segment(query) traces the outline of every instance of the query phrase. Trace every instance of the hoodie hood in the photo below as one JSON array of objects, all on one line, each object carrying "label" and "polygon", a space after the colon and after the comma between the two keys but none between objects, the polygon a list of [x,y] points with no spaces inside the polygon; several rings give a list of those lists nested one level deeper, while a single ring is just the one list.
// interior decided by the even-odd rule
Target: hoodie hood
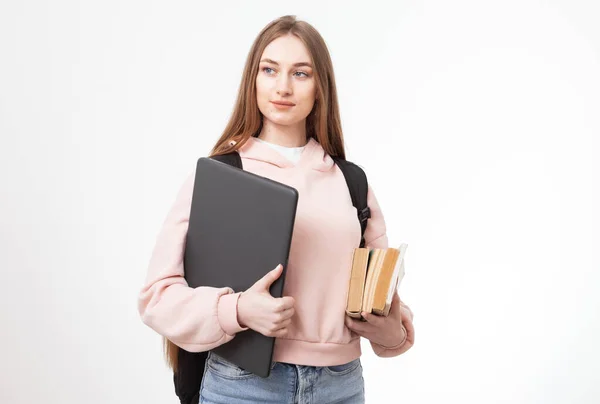
[{"label": "hoodie hood", "polygon": [[281,168],[304,167],[324,172],[329,171],[334,163],[332,158],[325,152],[319,142],[312,138],[306,144],[297,164],[295,164],[283,155],[268,145],[262,143],[254,137],[250,137],[247,141],[238,151],[242,158],[255,160],[271,164]]}]

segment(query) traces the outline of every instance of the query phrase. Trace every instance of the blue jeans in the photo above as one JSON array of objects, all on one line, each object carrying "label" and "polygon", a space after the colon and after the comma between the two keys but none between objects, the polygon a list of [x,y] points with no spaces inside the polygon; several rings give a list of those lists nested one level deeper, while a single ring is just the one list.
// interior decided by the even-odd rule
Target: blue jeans
[{"label": "blue jeans", "polygon": [[234,404],[238,403],[251,404],[255,403],[266,404],[331,404],[335,403],[354,404],[361,404],[365,403],[364,394],[364,381],[362,373],[363,369],[359,358],[345,364],[334,366],[308,366],[296,365],[278,362],[273,362],[269,378],[263,378],[245,370],[209,351],[200,392],[200,404]]}]

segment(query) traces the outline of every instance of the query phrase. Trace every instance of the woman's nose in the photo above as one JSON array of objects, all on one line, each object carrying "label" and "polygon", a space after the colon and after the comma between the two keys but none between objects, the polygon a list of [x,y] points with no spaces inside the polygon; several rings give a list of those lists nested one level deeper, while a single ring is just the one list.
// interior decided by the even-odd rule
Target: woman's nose
[{"label": "woman's nose", "polygon": [[289,78],[288,78],[283,75],[279,76],[281,77],[278,77],[276,88],[277,90],[277,94],[281,95],[284,94],[291,94],[292,90],[291,91],[291,86]]}]

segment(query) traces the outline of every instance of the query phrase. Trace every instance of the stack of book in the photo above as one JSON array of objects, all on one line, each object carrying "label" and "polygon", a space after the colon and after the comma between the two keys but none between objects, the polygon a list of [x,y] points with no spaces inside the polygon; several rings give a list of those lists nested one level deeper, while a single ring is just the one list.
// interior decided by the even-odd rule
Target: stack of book
[{"label": "stack of book", "polygon": [[350,317],[361,319],[361,312],[372,313],[383,316],[388,316],[392,299],[404,275],[404,260],[407,244],[403,243],[397,248],[376,249],[378,248],[358,248],[354,249],[348,293],[346,312]]}]

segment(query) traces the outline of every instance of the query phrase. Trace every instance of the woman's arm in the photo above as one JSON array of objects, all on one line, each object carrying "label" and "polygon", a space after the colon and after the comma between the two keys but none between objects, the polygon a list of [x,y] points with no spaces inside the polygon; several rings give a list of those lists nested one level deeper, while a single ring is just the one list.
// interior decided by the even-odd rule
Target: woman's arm
[{"label": "woman's arm", "polygon": [[[367,200],[368,205],[371,211],[371,217],[367,223],[367,227],[365,231],[365,246],[369,248],[389,248],[388,241],[386,223],[382,211],[375,195],[370,185],[369,186]],[[405,352],[412,347],[414,340],[414,329],[412,323],[412,313],[408,307],[399,300],[402,316],[402,322],[397,324],[393,323],[385,325],[400,328],[404,336],[399,343],[393,346],[384,346],[370,341],[371,346],[376,355],[383,357],[390,357],[397,356]]]},{"label": "woman's arm", "polygon": [[148,266],[146,280],[138,296],[138,310],[142,320],[145,324],[180,347],[191,352],[206,351],[232,340],[236,333],[246,329],[240,326],[237,320],[237,301],[240,295],[229,288],[200,287],[190,288],[184,277],[183,261],[195,175],[194,171],[188,177],[180,189],[160,231]]}]

